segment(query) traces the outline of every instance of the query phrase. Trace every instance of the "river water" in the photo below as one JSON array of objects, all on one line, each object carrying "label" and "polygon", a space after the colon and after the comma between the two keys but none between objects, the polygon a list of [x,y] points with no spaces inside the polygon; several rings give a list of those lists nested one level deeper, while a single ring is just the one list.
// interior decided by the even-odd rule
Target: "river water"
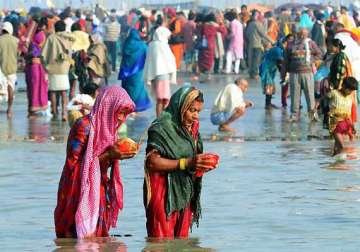
[{"label": "river water", "polygon": [[[287,114],[284,110],[263,111],[264,101],[258,84],[252,83],[247,97],[255,102],[255,107],[232,126],[237,129],[236,137],[224,139],[208,121],[212,102],[218,90],[232,78],[223,76],[213,80],[209,83],[197,85],[205,92],[205,106],[201,118],[201,131],[205,141],[205,150],[218,153],[221,157],[220,167],[204,176],[202,199],[203,213],[199,228],[194,227],[190,239],[161,242],[148,241],[146,237],[145,218],[142,196],[144,146],[136,158],[120,163],[125,188],[124,209],[119,218],[117,228],[111,230],[112,238],[87,241],[79,241],[68,239],[55,239],[53,217],[58,183],[65,157],[66,140],[69,129],[65,123],[44,118],[26,119],[26,93],[18,92],[16,96],[14,118],[7,122],[3,104],[0,109],[0,251],[355,251],[359,251],[360,219],[360,143],[347,143],[348,161],[338,161],[330,156],[332,144],[327,138],[328,134],[321,127],[321,123],[309,124],[304,116],[299,124],[286,123]],[[128,121],[129,136],[138,139],[154,117],[152,110]],[[215,133],[219,141],[211,141]],[[273,102],[280,104],[278,95]]]}]

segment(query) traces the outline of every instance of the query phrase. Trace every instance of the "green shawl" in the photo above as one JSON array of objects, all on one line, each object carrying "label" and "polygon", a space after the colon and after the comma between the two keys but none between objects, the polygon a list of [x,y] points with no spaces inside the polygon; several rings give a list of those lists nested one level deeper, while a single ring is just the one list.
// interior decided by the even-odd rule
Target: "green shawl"
[{"label": "green shawl", "polygon": [[341,89],[343,80],[347,77],[352,75],[352,72],[351,65],[345,53],[342,51],[335,55],[333,60],[330,66],[329,81],[333,88],[336,89]]},{"label": "green shawl", "polygon": [[[163,111],[159,118],[153,122],[148,131],[147,151],[154,149],[157,150],[162,157],[174,160],[182,158],[194,157],[197,153],[202,153],[203,149],[202,141],[199,132],[196,142],[189,132],[182,127],[181,116],[181,109],[184,105],[185,98],[195,89],[192,87],[182,87],[174,93],[170,100],[169,106]],[[194,210],[193,222],[198,225],[201,212],[200,200],[201,184],[201,178],[192,179],[194,171],[185,170],[185,171],[177,170],[167,173],[167,196],[165,209],[168,217],[175,211],[182,211],[190,202],[193,212]]]}]

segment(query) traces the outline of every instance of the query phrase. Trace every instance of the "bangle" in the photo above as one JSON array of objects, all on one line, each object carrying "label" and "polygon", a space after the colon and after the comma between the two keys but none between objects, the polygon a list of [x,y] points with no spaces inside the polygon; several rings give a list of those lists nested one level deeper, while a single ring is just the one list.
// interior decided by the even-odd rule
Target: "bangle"
[{"label": "bangle", "polygon": [[185,170],[186,168],[186,160],[187,159],[183,158],[179,160],[179,169],[181,170]]}]

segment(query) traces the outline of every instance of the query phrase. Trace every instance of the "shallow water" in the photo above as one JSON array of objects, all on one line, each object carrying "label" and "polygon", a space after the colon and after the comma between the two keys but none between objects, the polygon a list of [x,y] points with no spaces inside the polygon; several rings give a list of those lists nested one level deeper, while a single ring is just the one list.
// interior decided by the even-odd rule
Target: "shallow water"
[{"label": "shallow water", "polygon": [[[208,121],[212,101],[227,77],[214,79],[210,84],[200,84],[199,87],[205,90],[205,107],[201,117],[201,131],[205,139],[205,150],[219,153],[221,157],[220,167],[205,176],[202,197],[202,217],[199,228],[194,228],[190,239],[160,242],[146,241],[145,219],[142,196],[144,145],[138,157],[121,163],[125,192],[124,198],[125,206],[118,220],[118,227],[111,231],[112,238],[80,242],[70,239],[55,240],[53,217],[58,183],[64,162],[66,139],[69,130],[66,124],[41,118],[26,120],[26,101],[24,93],[17,93],[14,116],[11,121],[6,121],[4,112],[0,112],[0,251],[327,251],[359,251],[360,221],[360,146],[358,142],[347,145],[348,161],[337,161],[330,156],[332,141],[321,140],[328,132],[321,130],[321,124],[308,124],[304,115],[300,124],[286,124],[286,112],[279,110],[268,113],[263,110],[263,97],[259,88],[253,82],[247,97],[255,101],[255,108],[248,111],[246,116],[233,125],[238,130],[236,137],[223,141],[208,141],[217,130]],[[128,121],[129,135],[134,138],[139,138],[154,116],[154,112],[150,111]],[[279,105],[279,96],[275,101]]]}]

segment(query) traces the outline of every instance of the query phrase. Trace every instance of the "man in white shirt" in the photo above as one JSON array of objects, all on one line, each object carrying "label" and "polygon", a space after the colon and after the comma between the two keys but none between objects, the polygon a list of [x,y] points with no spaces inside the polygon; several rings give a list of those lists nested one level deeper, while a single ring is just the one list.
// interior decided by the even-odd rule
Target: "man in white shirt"
[{"label": "man in white shirt", "polygon": [[241,78],[235,79],[235,83],[231,83],[227,85],[220,91],[215,100],[211,113],[211,122],[215,125],[219,125],[219,131],[223,131],[234,132],[235,130],[229,127],[229,124],[233,122],[242,116],[245,112],[246,108],[252,107],[253,103],[250,101],[244,101],[243,95],[248,89],[248,84],[247,80]]}]

